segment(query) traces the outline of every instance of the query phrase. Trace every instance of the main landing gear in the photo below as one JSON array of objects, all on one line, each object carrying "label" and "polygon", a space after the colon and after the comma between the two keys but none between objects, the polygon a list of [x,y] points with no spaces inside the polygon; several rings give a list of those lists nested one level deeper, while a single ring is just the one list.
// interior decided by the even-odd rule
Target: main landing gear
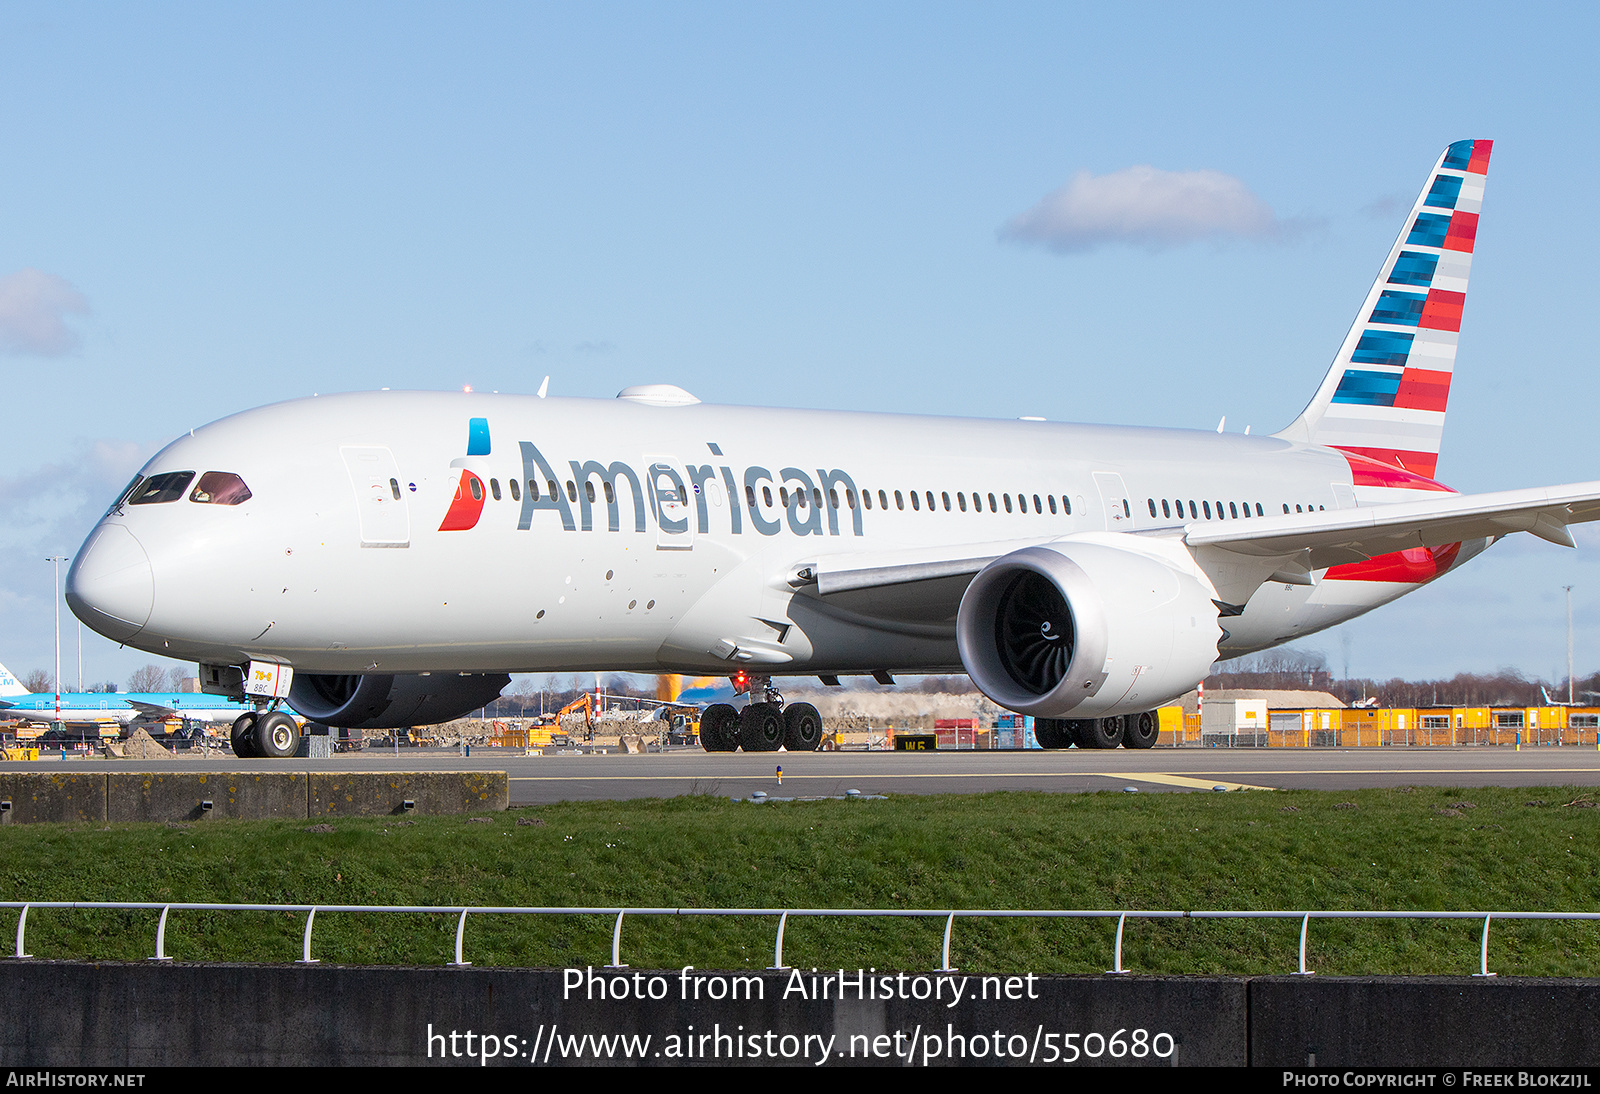
[{"label": "main landing gear", "polygon": [[753,695],[757,686],[762,688],[764,701],[752,701],[740,711],[728,704],[713,704],[702,712],[700,723],[700,742],[707,752],[732,752],[742,748],[747,752],[774,752],[782,748],[792,752],[815,751],[820,745],[822,734],[821,718],[816,708],[808,703],[786,704],[769,679],[751,678],[750,690]]},{"label": "main landing gear", "polygon": [[1062,749],[1075,745],[1081,749],[1113,749],[1120,746],[1131,749],[1145,749],[1155,746],[1159,733],[1157,714],[1153,711],[1098,719],[1035,719],[1035,738],[1043,749]]}]

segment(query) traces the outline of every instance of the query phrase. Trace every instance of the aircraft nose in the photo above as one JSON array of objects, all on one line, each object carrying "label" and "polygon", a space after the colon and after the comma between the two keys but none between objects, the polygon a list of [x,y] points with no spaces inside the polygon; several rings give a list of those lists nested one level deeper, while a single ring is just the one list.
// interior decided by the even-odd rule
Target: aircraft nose
[{"label": "aircraft nose", "polygon": [[69,607],[76,616],[95,631],[116,641],[125,641],[139,632],[148,620],[153,606],[154,592],[153,572],[146,552],[131,532],[123,525],[107,524],[98,528],[79,553],[67,576],[66,597]]}]

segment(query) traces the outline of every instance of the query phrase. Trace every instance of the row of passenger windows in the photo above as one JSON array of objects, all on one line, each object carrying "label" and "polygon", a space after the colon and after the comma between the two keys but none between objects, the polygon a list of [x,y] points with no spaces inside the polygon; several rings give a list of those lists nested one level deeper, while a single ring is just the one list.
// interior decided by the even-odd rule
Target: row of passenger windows
[{"label": "row of passenger windows", "polygon": [[[943,490],[937,495],[932,491],[909,491],[893,490],[892,495],[895,510],[904,511],[908,506],[914,511],[955,511],[966,512],[970,509],[966,492],[951,493]],[[1019,493],[1014,504],[1011,494],[984,494],[974,491],[970,496],[971,511],[984,512],[986,495],[988,512],[1029,512],[1029,497]],[[1060,512],[1071,515],[1071,501],[1062,495],[1060,511],[1053,495],[1044,500],[1035,493],[1032,497],[1033,512],[1044,513],[1047,505],[1051,515]],[[777,489],[777,502],[786,509],[792,501],[802,509],[808,505],[805,490],[796,490],[791,494],[785,486]],[[891,492],[880,488],[876,493],[876,508],[886,511],[890,508]],[[859,500],[861,507],[867,510],[874,509],[874,491],[861,490]],[[760,491],[761,503],[769,509],[773,504],[773,489],[764,485]],[[844,501],[847,508],[855,509],[858,501],[855,489],[845,488]],[[822,490],[812,487],[810,503],[820,508],[823,503]],[[839,493],[834,487],[828,490],[828,501],[832,508],[839,509]],[[758,503],[755,488],[746,484],[746,502],[753,507]]]},{"label": "row of passenger windows", "polygon": [[[1212,501],[1176,500],[1160,499],[1160,517],[1184,519],[1187,505],[1187,515],[1191,519],[1213,519],[1213,505]],[[1218,500],[1215,504],[1215,519],[1235,519],[1266,515],[1260,502],[1225,502]],[[1294,504],[1294,512],[1309,512],[1322,510],[1324,506],[1307,503],[1303,509],[1301,504]],[[1158,517],[1157,499],[1146,499],[1150,517]],[[1290,513],[1289,503],[1283,503],[1283,513]]]},{"label": "row of passenger windows", "polygon": [[[1266,515],[1262,503],[1157,499],[1149,498],[1146,503],[1151,517],[1167,518],[1212,519],[1224,519]],[[1039,514],[1073,515],[1070,497],[1053,495],[1015,495],[974,492],[970,496],[971,511],[1007,512],[1031,512]],[[969,496],[963,492],[945,492],[896,490],[892,492],[894,508],[903,512],[908,504],[913,511],[969,511]],[[776,489],[776,502],[782,507],[823,507],[824,495],[820,488],[790,490],[782,485]],[[760,504],[770,509],[774,504],[774,488],[764,485],[759,492]],[[891,492],[881,489],[876,491],[877,509],[889,510]],[[860,491],[859,504],[868,511],[874,509],[874,491]],[[530,500],[537,501],[542,496],[539,480],[529,479],[527,485]],[[855,509],[858,503],[856,490],[847,487],[843,492],[845,507]],[[610,505],[616,501],[613,483],[602,480],[603,499]],[[593,479],[584,482],[585,497],[591,504],[598,500]],[[827,503],[836,510],[840,507],[840,493],[835,487],[827,490]],[[474,500],[482,500],[482,487],[476,476],[468,476]],[[568,479],[564,489],[570,502],[579,500],[576,483]],[[756,488],[745,485],[746,503],[752,507],[759,503]],[[556,480],[545,480],[544,489],[551,498],[562,492]],[[519,481],[507,480],[512,501],[521,501]],[[502,500],[501,486],[497,479],[488,480],[493,500]],[[1322,510],[1324,506],[1294,504],[1293,512]],[[1283,503],[1283,513],[1291,512],[1289,503]]]},{"label": "row of passenger windows", "polygon": [[[965,492],[941,493],[896,490],[892,492],[894,508],[904,511],[908,505],[915,511],[939,509],[969,511],[969,499]],[[1022,494],[1013,495],[975,492],[970,495],[970,508],[977,512],[1000,512],[1030,512],[1030,496]],[[824,492],[819,488],[789,490],[785,485],[776,488],[776,503],[784,508],[794,505],[800,509],[825,506]],[[1072,515],[1071,500],[1063,494],[1058,510],[1057,497],[1032,494],[1031,512]],[[866,511],[874,508],[874,493],[869,490],[861,491],[859,497],[852,487],[843,490],[843,505],[854,510],[859,503]],[[774,488],[764,485],[759,491],[759,503],[769,508],[774,505]],[[890,506],[890,492],[881,489],[876,492],[876,507],[886,511]],[[531,478],[526,484],[530,500],[537,501],[541,496],[541,483]],[[837,487],[826,491],[826,504],[835,509],[840,508],[841,498]],[[612,482],[601,481],[604,499],[609,504],[615,504],[615,494]],[[585,496],[591,504],[598,499],[593,479],[582,484]],[[560,485],[554,480],[546,480],[543,486],[546,496],[555,497],[560,493]],[[573,480],[565,482],[565,492],[570,502],[578,501],[578,488]],[[498,479],[489,479],[489,489],[494,500],[502,500],[501,488]],[[469,484],[475,500],[482,500],[482,488],[477,479],[469,476]],[[759,504],[755,487],[746,484],[746,502],[753,507]],[[507,483],[512,500],[520,500],[520,485],[516,479]],[[665,492],[665,500],[675,500]]]}]

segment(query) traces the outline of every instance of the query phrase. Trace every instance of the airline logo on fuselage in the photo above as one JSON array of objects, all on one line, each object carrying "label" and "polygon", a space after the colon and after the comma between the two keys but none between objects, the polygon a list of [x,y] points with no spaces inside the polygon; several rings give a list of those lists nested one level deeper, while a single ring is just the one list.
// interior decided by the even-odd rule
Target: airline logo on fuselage
[{"label": "airline logo on fuselage", "polygon": [[[595,531],[601,508],[606,531],[621,532],[626,515],[634,533],[646,533],[649,513],[665,539],[717,532],[776,536],[786,529],[796,536],[863,534],[863,506],[854,479],[844,470],[748,467],[738,473],[729,465],[683,463],[671,457],[653,458],[642,470],[624,461],[567,460],[570,474],[557,474],[552,464],[532,440],[519,442],[522,475],[511,496],[519,503],[518,530],[531,530],[541,510],[554,513],[564,531]],[[440,531],[469,530],[478,524],[491,488],[475,470],[463,467]],[[468,458],[490,455],[488,420],[474,419],[469,424]]]}]

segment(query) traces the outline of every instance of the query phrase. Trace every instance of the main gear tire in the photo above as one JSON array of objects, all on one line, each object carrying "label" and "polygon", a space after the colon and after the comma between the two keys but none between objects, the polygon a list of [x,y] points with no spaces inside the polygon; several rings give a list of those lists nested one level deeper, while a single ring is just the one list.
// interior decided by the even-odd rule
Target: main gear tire
[{"label": "main gear tire", "polygon": [[1121,716],[1112,716],[1105,718],[1080,721],[1078,731],[1078,743],[1080,747],[1099,749],[1115,749],[1123,742],[1126,719]]},{"label": "main gear tire", "polygon": [[819,747],[822,735],[822,724],[819,712],[813,705],[806,703],[795,703],[785,707],[782,712],[785,725],[784,745],[789,752],[815,751]]},{"label": "main gear tire", "polygon": [[712,704],[701,713],[699,737],[702,748],[708,752],[733,752],[738,748],[739,742],[738,726],[739,722],[738,712],[730,704]]},{"label": "main gear tire", "polygon": [[747,752],[775,752],[783,745],[787,729],[782,711],[773,703],[751,703],[739,714],[739,737],[741,747]]},{"label": "main gear tire", "polygon": [[1034,737],[1041,748],[1049,750],[1065,749],[1074,743],[1075,737],[1070,727],[1072,723],[1066,720],[1049,718],[1034,718]]},{"label": "main gear tire", "polygon": [[1159,721],[1156,712],[1150,711],[1128,716],[1125,720],[1125,733],[1123,743],[1124,747],[1130,749],[1148,749],[1156,744],[1159,733]]}]

